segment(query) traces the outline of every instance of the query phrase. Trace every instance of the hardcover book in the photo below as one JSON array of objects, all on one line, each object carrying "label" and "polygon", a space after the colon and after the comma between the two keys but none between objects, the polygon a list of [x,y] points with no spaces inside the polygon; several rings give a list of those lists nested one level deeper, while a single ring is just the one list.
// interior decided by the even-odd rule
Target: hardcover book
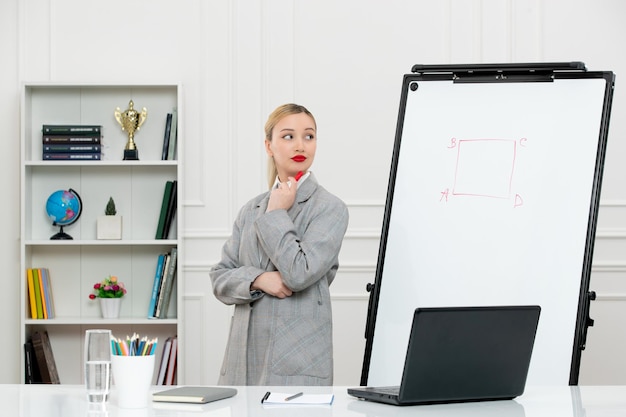
[{"label": "hardcover book", "polygon": [[101,146],[98,144],[80,144],[72,143],[70,144],[44,144],[43,149],[44,153],[99,153],[101,152]]},{"label": "hardcover book", "polygon": [[92,136],[86,135],[82,136],[68,135],[44,135],[42,139],[44,144],[101,144],[101,137],[98,133],[97,136]]},{"label": "hardcover book", "polygon": [[56,135],[54,134],[63,135],[88,135],[101,134],[102,125],[82,125],[78,124],[76,125],[72,124],[66,125],[58,125],[44,124],[42,127],[42,131],[44,135]]},{"label": "hardcover book", "polygon": [[172,248],[170,253],[169,260],[167,267],[165,268],[156,309],[155,318],[167,318],[167,314],[173,286],[176,277],[177,263],[177,248]]},{"label": "hardcover book", "polygon": [[45,296],[45,288],[44,277],[41,269],[36,269],[36,274],[38,277],[39,290],[41,302],[41,310],[43,315],[39,318],[48,319],[48,315],[48,311],[47,300]]},{"label": "hardcover book", "polygon": [[159,296],[159,292],[161,285],[161,281],[164,273],[164,269],[166,262],[167,258],[167,254],[161,254],[158,256],[157,263],[153,283],[153,285],[149,307],[148,309],[147,318],[155,318],[156,304]]},{"label": "hardcover book", "polygon": [[164,402],[205,403],[215,401],[231,397],[237,394],[236,388],[222,387],[190,386],[184,386],[159,392],[153,393],[153,401]]},{"label": "hardcover book", "polygon": [[33,318],[41,319],[45,318],[44,317],[42,296],[40,283],[39,272],[37,269],[32,269],[33,279],[33,286],[35,298],[37,315]]},{"label": "hardcover book", "polygon": [[177,139],[178,131],[177,127],[178,121],[177,109],[175,107],[172,112],[172,116],[171,129],[168,147],[168,153],[166,159],[171,160],[176,160],[176,153]]},{"label": "hardcover book", "polygon": [[162,150],[162,155],[161,159],[163,160],[167,160],[168,158],[168,153],[170,140],[172,121],[172,114],[168,113],[166,117],[166,121],[164,134],[164,138]]},{"label": "hardcover book", "polygon": [[159,371],[156,385],[165,385],[165,380],[170,354],[172,342],[172,337],[168,337],[165,342],[159,366]]},{"label": "hardcover book", "polygon": [[25,384],[31,384],[42,383],[41,375],[39,369],[32,341],[29,340],[24,343],[24,349],[25,371]]},{"label": "hardcover book", "polygon": [[164,233],[167,213],[171,196],[173,184],[173,181],[167,181],[165,185],[160,213],[158,221],[155,239],[164,239]]},{"label": "hardcover book", "polygon": [[159,307],[162,300],[164,286],[167,273],[169,266],[171,262],[171,257],[170,253],[166,253],[168,254],[164,254],[165,259],[161,273],[160,281],[158,291],[155,302],[152,318],[158,318]]},{"label": "hardcover book", "polygon": [[29,299],[30,310],[32,319],[38,319],[37,306],[35,293],[34,278],[33,271],[30,267],[27,270],[27,283]]},{"label": "hardcover book", "polygon": [[56,366],[47,331],[40,332],[36,331],[32,336],[32,341],[39,370],[41,374],[42,382],[52,384],[60,384],[60,382]]},{"label": "hardcover book", "polygon": [[45,301],[45,310],[47,314],[46,318],[50,319],[54,318],[55,314],[54,309],[54,305],[52,293],[52,286],[50,278],[49,270],[46,268],[39,269],[39,274],[43,289],[43,298]]},{"label": "hardcover book", "polygon": [[178,351],[177,346],[177,338],[176,336],[172,338],[171,345],[170,354],[168,362],[167,372],[164,385],[175,385],[177,365],[177,355]]},{"label": "hardcover book", "polygon": [[43,160],[101,160],[101,153],[57,153],[49,153],[43,152]]},{"label": "hardcover book", "polygon": [[177,182],[175,179],[172,183],[171,191],[167,205],[166,215],[165,216],[164,228],[161,239],[168,239],[170,232],[171,226],[176,213],[177,207]]}]

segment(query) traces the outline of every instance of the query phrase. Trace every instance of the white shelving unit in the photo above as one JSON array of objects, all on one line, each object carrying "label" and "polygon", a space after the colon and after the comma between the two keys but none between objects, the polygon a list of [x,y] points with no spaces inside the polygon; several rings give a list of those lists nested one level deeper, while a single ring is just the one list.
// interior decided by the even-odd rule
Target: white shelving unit
[{"label": "white shelving unit", "polygon": [[[21,108],[21,238],[20,244],[21,286],[21,339],[22,345],[35,330],[46,330],[49,335],[61,384],[83,384],[83,345],[85,329],[109,328],[115,336],[122,337],[136,333],[159,339],[156,361],[157,368],[166,337],[177,335],[182,340],[180,289],[183,278],[179,265],[167,317],[163,319],[147,319],[148,310],[158,255],[177,247],[179,263],[183,255],[178,233],[181,229],[180,191],[182,187],[180,160],[161,160],[166,114],[177,108],[178,116],[177,155],[182,155],[183,128],[180,84],[121,85],[99,85],[44,83],[27,83],[22,87]],[[42,124],[87,124],[102,125],[102,161],[42,161]],[[83,211],[77,222],[63,228],[74,240],[49,240],[58,230],[46,215],[45,204],[52,191],[70,188],[75,189],[82,199]],[[27,268],[49,268],[55,312],[54,319],[31,319],[26,275]],[[98,301],[88,299],[94,284],[109,275],[117,275],[129,291],[122,301],[120,319],[101,319]],[[148,117],[134,138],[140,155],[138,161],[123,161],[123,152],[128,137],[115,120],[115,108],[126,109],[132,98],[136,111],[147,107]],[[155,239],[165,183],[169,180],[178,180],[178,208],[167,240]],[[96,240],[96,218],[103,214],[109,196],[114,198],[118,214],[124,217],[122,240]],[[178,382],[183,380],[182,356],[178,353]]]}]

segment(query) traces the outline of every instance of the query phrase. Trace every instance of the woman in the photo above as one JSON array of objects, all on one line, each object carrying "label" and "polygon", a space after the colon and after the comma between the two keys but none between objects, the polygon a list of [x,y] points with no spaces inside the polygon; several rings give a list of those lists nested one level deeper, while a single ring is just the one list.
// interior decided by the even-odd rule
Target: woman
[{"label": "woman", "polygon": [[304,106],[287,104],[277,108],[269,117],[265,126],[265,147],[268,157],[270,191],[253,198],[240,211],[235,222],[232,235],[223,247],[221,260],[210,272],[214,294],[222,303],[235,305],[229,338],[219,383],[225,385],[333,385],[332,324],[329,287],[335,276],[338,266],[338,255],[348,223],[348,210],[343,202],[319,185],[310,168],[314,160],[317,143],[315,118]]}]

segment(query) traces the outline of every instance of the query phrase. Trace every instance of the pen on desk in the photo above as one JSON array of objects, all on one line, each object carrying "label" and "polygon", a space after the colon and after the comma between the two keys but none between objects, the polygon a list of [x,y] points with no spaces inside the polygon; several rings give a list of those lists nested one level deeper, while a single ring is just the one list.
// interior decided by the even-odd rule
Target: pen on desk
[{"label": "pen on desk", "polygon": [[285,401],[289,401],[297,398],[303,395],[303,392],[300,392],[285,398],[284,402]]},{"label": "pen on desk", "polygon": [[269,390],[264,396],[261,401],[261,403],[264,403],[265,399],[266,401],[270,395],[270,394]]}]

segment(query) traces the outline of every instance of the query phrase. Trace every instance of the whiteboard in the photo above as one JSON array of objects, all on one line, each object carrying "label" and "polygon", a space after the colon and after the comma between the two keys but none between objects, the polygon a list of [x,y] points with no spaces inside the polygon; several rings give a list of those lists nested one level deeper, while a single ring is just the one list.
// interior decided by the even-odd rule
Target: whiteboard
[{"label": "whiteboard", "polygon": [[375,287],[373,308],[368,319],[370,330],[364,363],[365,385],[399,385],[415,307],[507,305],[537,304],[542,308],[528,379],[529,384],[568,385],[575,346],[581,299],[581,285],[585,286],[585,270],[590,268],[589,235],[595,233],[595,211],[604,155],[607,80],[601,77],[556,79],[551,82],[483,83],[455,83],[450,79],[423,80],[419,76],[405,75]]}]

